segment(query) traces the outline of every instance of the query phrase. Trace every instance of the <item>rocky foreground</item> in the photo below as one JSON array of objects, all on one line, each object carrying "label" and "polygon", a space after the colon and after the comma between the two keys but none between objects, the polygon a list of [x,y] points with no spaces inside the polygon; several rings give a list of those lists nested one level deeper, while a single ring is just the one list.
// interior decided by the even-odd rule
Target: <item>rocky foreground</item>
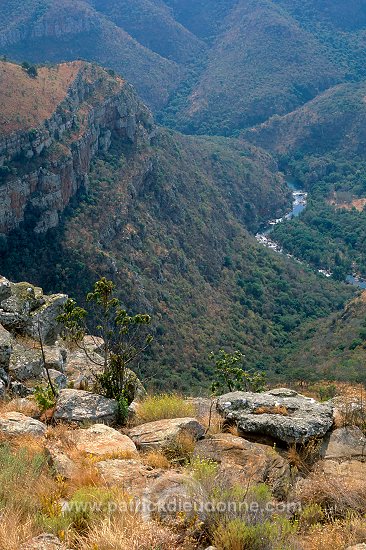
[{"label": "rocky foreground", "polygon": [[[45,296],[41,289],[26,283],[14,284],[2,277],[0,284],[0,451],[5,444],[12,449],[36,449],[45,458],[49,468],[49,482],[61,484],[42,514],[62,522],[75,498],[75,488],[104,491],[114,506],[122,493],[138,514],[140,530],[150,527],[169,548],[205,548],[211,543],[222,549],[237,547],[224,542],[217,517],[212,521],[212,511],[207,508],[219,489],[223,495],[240,493],[244,502],[260,487],[268,487],[268,502],[275,513],[258,521],[270,525],[279,512],[289,524],[290,533],[285,548],[331,548],[314,542],[334,527],[334,522],[344,522],[341,549],[359,542],[357,549],[366,548],[366,528],[364,518],[366,511],[366,438],[362,430],[365,426],[362,401],[347,402],[340,397],[324,404],[286,388],[273,389],[263,393],[236,392],[223,395],[214,400],[203,398],[181,400],[181,415],[165,415],[157,398],[153,422],[140,415],[146,399],[141,383],[136,379],[135,400],[130,407],[129,423],[121,428],[118,423],[118,402],[93,393],[94,365],[90,357],[99,353],[102,342],[93,336],[85,337],[84,350],[74,349],[61,340],[57,315],[67,297],[63,295]],[[41,549],[92,548],[128,548],[128,535],[119,535],[119,546],[92,545],[88,532],[93,532],[95,519],[89,518],[82,527],[74,520],[65,528],[48,527],[46,533],[39,527],[19,538],[17,543],[3,548]],[[47,370],[58,391],[56,403],[50,410],[42,411],[34,397],[36,386],[47,385]],[[147,546],[149,536],[145,533],[136,548],[159,548],[158,544]],[[6,518],[6,513],[0,497],[0,513]],[[41,341],[44,345],[44,358],[41,349]]]}]

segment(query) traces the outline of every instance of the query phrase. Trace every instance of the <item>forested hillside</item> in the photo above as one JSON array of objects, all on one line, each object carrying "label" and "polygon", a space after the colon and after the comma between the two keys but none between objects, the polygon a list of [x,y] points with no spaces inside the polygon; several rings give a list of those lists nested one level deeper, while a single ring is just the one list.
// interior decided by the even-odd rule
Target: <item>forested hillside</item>
[{"label": "forested hillside", "polygon": [[17,0],[0,0],[0,52],[19,61],[44,62],[68,61],[79,57],[99,63],[118,72],[133,84],[141,96],[156,112],[163,123],[189,133],[230,135],[265,120],[273,114],[283,115],[306,103],[333,85],[365,77],[364,61],[365,49],[365,10],[361,1],[346,9],[343,1],[318,3],[281,0],[199,0],[182,3],[174,0],[84,0],[72,1],[34,0],[24,3]]},{"label": "forested hillside", "polygon": [[[29,279],[49,290],[63,290],[81,299],[100,274],[115,280],[125,304],[134,311],[146,311],[153,315],[155,339],[149,360],[144,366],[144,375],[155,382],[186,391],[210,385],[209,351],[225,346],[246,352],[248,366],[278,372],[281,349],[291,341],[291,334],[305,320],[325,315],[343,306],[352,291],[344,285],[326,281],[261,247],[252,236],[266,219],[278,216],[289,206],[290,198],[276,162],[269,154],[243,141],[223,138],[190,137],[155,127],[147,111],[124,82],[109,75],[109,87],[100,88],[106,79],[100,69],[78,63],[86,85],[91,78],[95,79],[95,95],[85,96],[79,83],[80,106],[74,101],[71,134],[57,132],[57,125],[68,118],[68,103],[58,106],[51,147],[46,138],[38,157],[37,140],[43,129],[24,132],[31,144],[25,155],[12,157],[11,149],[6,150],[8,172],[3,174],[3,191],[7,194],[21,175],[17,205],[23,205],[21,191],[26,183],[39,178],[36,187],[30,186],[22,218],[16,215],[1,241],[0,272],[16,280]],[[64,75],[73,65],[53,69],[48,80],[42,69],[36,78],[29,77],[25,69],[4,63],[9,90],[13,73],[31,89],[19,97],[5,116],[14,120],[28,106],[39,83],[45,88],[65,79]],[[87,188],[82,185],[69,201],[57,201],[59,184],[62,197],[79,176],[65,169],[58,180],[61,165],[57,150],[68,167],[68,155],[74,155],[74,165],[88,170]],[[91,117],[95,102],[104,91],[106,114],[100,109]],[[45,112],[31,123],[50,126],[42,117],[51,116]],[[9,204],[14,204],[15,194],[11,195]],[[94,136],[96,142],[90,143],[88,136]],[[70,143],[72,154],[64,150]],[[34,158],[28,161],[33,146]],[[108,88],[114,100],[108,99]]]}]

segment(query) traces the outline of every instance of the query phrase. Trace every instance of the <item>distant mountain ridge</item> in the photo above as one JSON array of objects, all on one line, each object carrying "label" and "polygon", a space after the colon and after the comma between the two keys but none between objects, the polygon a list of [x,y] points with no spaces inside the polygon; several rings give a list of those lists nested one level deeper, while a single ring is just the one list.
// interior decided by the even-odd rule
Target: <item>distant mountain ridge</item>
[{"label": "distant mountain ridge", "polygon": [[31,0],[25,3],[18,0],[0,0],[0,52],[19,61],[27,60],[38,63],[68,61],[81,58],[98,63],[115,70],[135,86],[138,92],[164,123],[189,133],[230,135],[266,120],[275,114],[284,115],[305,104],[327,89],[341,83],[366,78],[364,65],[366,22],[365,6],[361,0],[352,3],[351,8],[342,0],[318,2],[311,0],[305,2],[284,0],[190,0],[184,3],[174,0]]}]

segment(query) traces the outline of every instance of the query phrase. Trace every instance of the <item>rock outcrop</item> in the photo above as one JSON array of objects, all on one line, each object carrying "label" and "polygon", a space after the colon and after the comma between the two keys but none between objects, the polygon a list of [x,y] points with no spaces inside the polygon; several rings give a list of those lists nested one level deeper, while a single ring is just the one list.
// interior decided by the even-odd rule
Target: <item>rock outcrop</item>
[{"label": "rock outcrop", "polygon": [[164,447],[168,442],[173,440],[183,433],[188,433],[197,440],[204,436],[205,429],[196,419],[190,418],[180,418],[176,419],[170,419],[155,421],[138,426],[129,431],[129,435],[139,449],[158,448]]},{"label": "rock outcrop", "polygon": [[249,438],[253,437],[282,442],[287,444],[294,443],[304,443],[312,438],[323,438],[333,425],[333,409],[331,405],[320,403],[313,399],[303,396],[292,390],[282,388],[262,393],[238,392],[229,393],[220,397],[217,406],[218,410],[226,420],[237,425],[240,435]]},{"label": "rock outcrop", "polygon": [[250,483],[268,483],[272,488],[274,495],[279,498],[283,498],[287,495],[291,482],[290,468],[288,463],[275,450],[268,446],[250,442],[242,438],[224,433],[209,437],[197,443],[194,450],[194,456],[203,459],[215,461],[219,464],[219,478],[223,479],[228,483],[232,485],[239,484],[246,486]]},{"label": "rock outcrop", "polygon": [[35,419],[26,416],[21,413],[15,412],[8,412],[0,415],[0,433],[9,436],[29,435],[36,436],[41,436],[45,435],[46,430],[46,426],[41,422]]},{"label": "rock outcrop", "polygon": [[112,423],[116,421],[118,410],[118,402],[83,390],[65,389],[60,392],[56,405],[54,416],[55,420],[61,420],[67,422],[75,422]]},{"label": "rock outcrop", "polygon": [[[114,137],[135,145],[141,140],[147,140],[152,127],[152,119],[149,111],[138,99],[131,87],[120,78],[112,76],[105,70],[87,63],[75,62],[76,76],[70,85],[66,96],[60,104],[55,104],[52,116],[39,122],[36,128],[20,129],[11,133],[0,133],[0,166],[3,170],[0,174],[0,233],[6,234],[26,220],[27,224],[38,234],[58,225],[61,215],[72,197],[80,191],[88,189],[88,173],[91,161],[100,152],[107,152]],[[53,77],[62,80],[63,66],[61,64]],[[9,64],[3,63],[5,71]]]}]

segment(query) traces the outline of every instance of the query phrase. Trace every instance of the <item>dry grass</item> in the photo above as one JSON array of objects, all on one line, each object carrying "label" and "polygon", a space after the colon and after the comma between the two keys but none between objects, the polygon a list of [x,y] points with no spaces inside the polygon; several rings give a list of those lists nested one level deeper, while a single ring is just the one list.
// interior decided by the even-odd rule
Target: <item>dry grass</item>
[{"label": "dry grass", "polygon": [[287,408],[284,406],[279,405],[277,406],[267,406],[269,407],[263,406],[258,408],[253,411],[256,415],[268,414],[286,416],[289,414]]},{"label": "dry grass", "polygon": [[0,415],[7,412],[18,412],[31,417],[40,417],[40,411],[37,405],[33,400],[17,398],[10,401],[4,400],[0,400]]},{"label": "dry grass", "polygon": [[195,417],[195,409],[194,405],[186,400],[182,397],[176,394],[162,394],[160,395],[147,396],[144,400],[139,403],[136,418],[136,425],[165,419],[169,419],[191,417]]},{"label": "dry grass", "polygon": [[185,430],[174,439],[168,442],[166,446],[163,450],[165,456],[171,464],[176,465],[183,465],[189,462],[193,454],[196,443],[196,439],[192,436],[193,435]]},{"label": "dry grass", "polygon": [[305,481],[299,485],[295,491],[295,499],[297,499],[304,505],[319,505],[324,512],[325,518],[329,521],[347,518],[351,512],[362,515],[366,514],[366,483],[358,483],[350,484],[338,477],[335,477],[318,472],[313,472]]},{"label": "dry grass", "polygon": [[290,446],[287,452],[286,457],[290,465],[295,468],[300,472],[308,474],[312,468],[319,458],[321,442],[317,440],[311,440],[304,445],[298,445],[294,444]]},{"label": "dry grass", "polygon": [[206,427],[207,432],[206,433],[210,435],[214,435],[222,433],[224,421],[217,411],[213,410],[210,416],[209,413],[202,417],[198,417],[198,419],[202,425]]},{"label": "dry grass", "polygon": [[357,517],[351,517],[342,521],[338,520],[324,525],[318,525],[311,529],[309,533],[301,540],[303,550],[343,550],[351,546],[362,543],[366,543],[366,522],[365,518]]},{"label": "dry grass", "polygon": [[144,464],[154,469],[162,469],[166,470],[170,468],[171,464],[163,452],[159,450],[152,450],[141,456]]},{"label": "dry grass", "polygon": [[153,550],[163,549],[176,550],[183,547],[178,544],[175,534],[157,523],[148,521],[143,521],[140,516],[125,513],[113,518],[106,519],[91,529],[87,537],[80,541],[80,550],[90,550],[94,548],[100,550]]},{"label": "dry grass", "polygon": [[58,105],[65,97],[70,86],[77,76],[82,66],[82,62],[65,63],[56,68],[48,68],[44,67],[39,69],[37,78],[30,78],[20,66],[10,63],[0,62],[0,131],[6,134],[20,129],[24,130],[36,127],[52,115]]},{"label": "dry grass", "polygon": [[31,518],[24,518],[22,512],[14,508],[10,508],[0,512],[0,546],[1,550],[19,550],[21,544],[39,534],[39,529],[34,524]]}]

